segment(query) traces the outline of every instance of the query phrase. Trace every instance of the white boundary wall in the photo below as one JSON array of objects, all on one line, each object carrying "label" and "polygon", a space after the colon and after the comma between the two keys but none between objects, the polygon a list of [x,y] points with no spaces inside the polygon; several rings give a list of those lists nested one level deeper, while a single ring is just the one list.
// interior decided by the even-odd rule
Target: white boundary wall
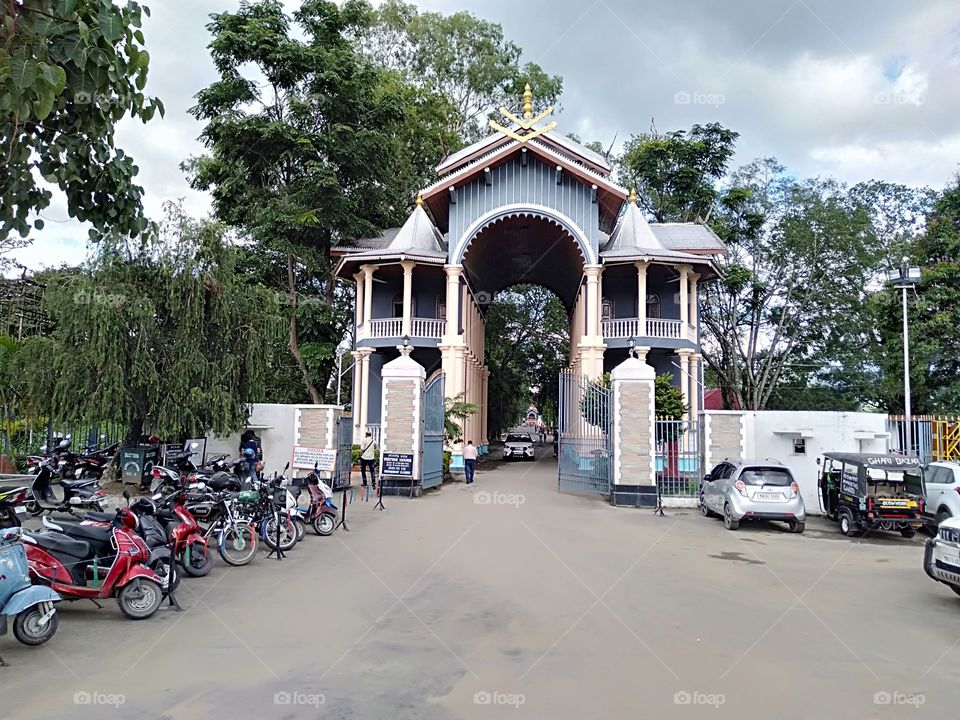
[{"label": "white boundary wall", "polygon": [[[751,412],[729,411],[705,411],[704,416],[704,456],[706,472],[724,459],[711,436],[711,426],[721,423],[728,425],[739,420],[741,430],[740,457],[751,459],[775,459],[790,468],[798,483],[808,514],[820,514],[820,506],[817,490],[818,457],[828,451],[886,453],[888,446],[887,415],[878,413],[810,411],[765,411]],[[794,440],[804,439],[805,453],[795,452]]]}]

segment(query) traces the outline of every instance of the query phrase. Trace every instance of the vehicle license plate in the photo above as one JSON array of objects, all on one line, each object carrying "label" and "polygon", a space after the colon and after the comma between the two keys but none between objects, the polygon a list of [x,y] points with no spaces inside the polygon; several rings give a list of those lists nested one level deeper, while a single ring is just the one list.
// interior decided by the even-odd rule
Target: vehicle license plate
[{"label": "vehicle license plate", "polygon": [[960,568],[960,550],[955,548],[938,543],[935,550],[935,558],[947,564]]},{"label": "vehicle license plate", "polygon": [[754,494],[753,499],[761,501],[778,501],[782,500],[782,496],[780,493],[762,492],[758,492]]},{"label": "vehicle license plate", "polygon": [[17,514],[26,514],[27,510],[25,506],[15,506],[13,511]]}]

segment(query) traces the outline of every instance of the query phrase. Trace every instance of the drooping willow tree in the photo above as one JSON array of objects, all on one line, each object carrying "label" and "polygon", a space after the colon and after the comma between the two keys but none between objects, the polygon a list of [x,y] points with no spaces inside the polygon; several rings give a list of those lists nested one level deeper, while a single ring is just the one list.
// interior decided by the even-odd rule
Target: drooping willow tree
[{"label": "drooping willow tree", "polygon": [[221,224],[186,217],[178,207],[170,206],[158,238],[149,242],[106,243],[90,265],[56,274],[49,280],[43,303],[54,328],[51,334],[27,340],[17,358],[19,376],[26,396],[37,411],[62,421],[125,423],[129,440],[139,436],[146,428],[158,435],[171,438],[191,436],[211,430],[223,435],[244,424],[247,403],[260,400],[281,325],[276,294],[248,282],[236,270],[238,254]]}]

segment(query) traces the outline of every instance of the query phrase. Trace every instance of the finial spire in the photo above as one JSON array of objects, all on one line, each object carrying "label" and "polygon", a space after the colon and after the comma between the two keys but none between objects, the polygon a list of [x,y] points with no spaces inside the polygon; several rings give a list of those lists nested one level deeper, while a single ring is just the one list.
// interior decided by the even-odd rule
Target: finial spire
[{"label": "finial spire", "polygon": [[418,192],[417,197],[416,195],[415,203],[416,207],[422,207],[424,204],[423,197],[422,199],[422,194]]},{"label": "finial spire", "polygon": [[533,96],[530,84],[527,82],[523,96],[523,117],[526,119],[533,119]]},{"label": "finial spire", "polygon": [[637,196],[636,187],[632,187],[630,193],[629,198],[629,202],[632,206],[637,204]]}]

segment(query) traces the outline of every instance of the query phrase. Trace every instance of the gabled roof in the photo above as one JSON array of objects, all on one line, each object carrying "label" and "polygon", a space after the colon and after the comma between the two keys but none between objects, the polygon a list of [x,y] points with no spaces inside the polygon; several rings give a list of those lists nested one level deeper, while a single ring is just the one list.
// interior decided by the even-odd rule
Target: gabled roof
[{"label": "gabled roof", "polygon": [[446,261],[447,251],[443,244],[443,238],[424,209],[422,198],[418,196],[414,210],[400,229],[387,229],[379,238],[363,241],[364,248],[358,250],[342,247],[334,248],[334,254],[340,254],[344,256],[337,269],[338,276],[349,265],[351,270],[353,265],[388,260],[411,259],[442,264]]},{"label": "gabled roof", "polygon": [[649,260],[680,264],[712,267],[711,261],[700,254],[695,254],[667,247],[647,221],[637,204],[635,192],[631,192],[630,199],[613,233],[600,254],[606,260]]}]

